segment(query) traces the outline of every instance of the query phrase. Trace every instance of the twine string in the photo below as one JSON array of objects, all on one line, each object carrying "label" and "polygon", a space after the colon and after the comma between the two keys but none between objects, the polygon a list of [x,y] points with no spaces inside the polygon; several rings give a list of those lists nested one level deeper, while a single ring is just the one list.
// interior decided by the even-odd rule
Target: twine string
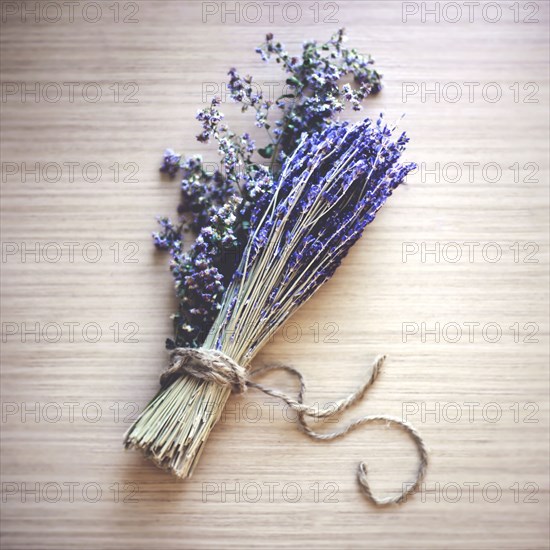
[{"label": "twine string", "polygon": [[[201,348],[177,348],[171,352],[171,366],[161,375],[160,382],[163,390],[177,378],[185,374],[223,386],[230,386],[235,394],[242,394],[249,388],[254,388],[268,395],[280,399],[297,412],[298,425],[301,431],[311,438],[318,441],[329,441],[342,437],[361,426],[368,424],[384,424],[389,427],[395,427],[407,433],[415,444],[420,459],[414,482],[405,484],[403,490],[397,496],[377,497],[372,493],[367,477],[367,467],[364,462],[360,462],[357,474],[358,483],[367,499],[377,506],[384,506],[402,503],[419,488],[426,473],[428,462],[428,453],[422,437],[410,423],[391,415],[370,415],[357,418],[339,429],[325,433],[320,433],[312,429],[306,421],[306,417],[317,419],[326,419],[344,411],[363,398],[367,390],[378,377],[386,357],[378,355],[371,368],[370,375],[356,390],[346,397],[321,408],[304,404],[306,386],[304,377],[301,372],[291,366],[274,364],[260,367],[249,372],[221,351]],[[252,379],[267,372],[282,369],[299,379],[300,388],[296,399],[281,391],[263,386]]]}]

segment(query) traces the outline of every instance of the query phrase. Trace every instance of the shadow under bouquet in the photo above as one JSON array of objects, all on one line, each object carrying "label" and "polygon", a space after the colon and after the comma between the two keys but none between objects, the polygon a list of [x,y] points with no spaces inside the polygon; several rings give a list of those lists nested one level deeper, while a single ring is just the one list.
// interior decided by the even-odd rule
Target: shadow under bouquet
[{"label": "shadow under bouquet", "polygon": [[[409,139],[380,118],[352,123],[338,118],[348,103],[357,112],[366,96],[381,90],[381,76],[373,67],[373,59],[346,47],[343,29],[325,43],[305,42],[301,57],[291,57],[270,33],[257,51],[265,61],[274,58],[286,73],[286,91],[278,98],[266,98],[250,76],[241,77],[234,68],[230,70],[228,88],[231,98],[255,114],[255,125],[266,130],[268,143],[259,149],[249,134],[234,134],[225,123],[216,98],[196,115],[203,128],[197,139],[202,142],[216,141],[221,158],[220,168],[210,172],[200,156],[185,158],[167,149],[161,170],[181,180],[182,200],[177,224],[161,217],[161,231],[153,235],[157,247],[168,250],[180,308],[174,317],[175,337],[166,341],[172,361],[161,377],[161,388],[123,438],[127,448],[139,448],[157,464],[182,478],[190,476],[231,392],[241,393],[252,387],[284,401],[297,412],[299,429],[316,440],[335,439],[366,423],[380,422],[403,429],[415,442],[420,458],[416,479],[397,495],[378,498],[370,492],[365,463],[359,465],[358,480],[365,495],[376,505],[401,503],[420,486],[427,466],[427,452],[420,436],[410,424],[391,416],[365,416],[335,431],[320,434],[309,426],[306,418],[325,418],[341,412],[360,400],[379,373],[385,357],[377,357],[364,382],[349,396],[322,409],[304,404],[305,384],[301,373],[289,366],[270,365],[251,370],[251,361],[275,331],[334,274],[337,267],[378,211],[415,165],[399,161]],[[281,368],[299,377],[301,388],[296,398],[253,381],[260,373]],[[186,234],[198,235],[188,251],[183,247]]]}]

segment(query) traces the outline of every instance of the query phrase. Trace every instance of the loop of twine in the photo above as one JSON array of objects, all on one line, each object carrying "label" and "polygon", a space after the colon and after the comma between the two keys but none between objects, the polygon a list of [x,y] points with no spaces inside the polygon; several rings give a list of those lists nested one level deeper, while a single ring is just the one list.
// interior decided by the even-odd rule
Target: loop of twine
[{"label": "loop of twine", "polygon": [[[305,417],[318,419],[331,417],[347,409],[360,400],[379,375],[386,356],[378,356],[373,363],[370,376],[350,395],[321,409],[317,407],[305,405],[304,400],[306,385],[302,373],[292,367],[284,365],[267,365],[249,372],[221,351],[201,348],[177,348],[171,352],[171,366],[161,375],[160,382],[163,390],[177,378],[185,374],[223,386],[230,386],[234,393],[241,394],[251,387],[257,389],[270,396],[281,399],[298,414],[298,424],[301,430],[311,438],[320,441],[327,441],[339,438],[365,424],[383,423],[390,427],[398,427],[408,434],[416,445],[420,460],[414,483],[404,484],[405,487],[397,497],[385,497],[379,498],[373,495],[367,479],[367,467],[364,462],[360,462],[357,476],[358,482],[366,498],[377,506],[383,506],[402,503],[418,489],[426,473],[428,462],[428,453],[422,437],[411,424],[399,418],[387,415],[372,415],[361,417],[352,421],[340,429],[326,433],[315,432],[307,423]],[[272,370],[283,370],[297,377],[300,383],[300,388],[297,399],[275,389],[268,388],[250,379]]]}]

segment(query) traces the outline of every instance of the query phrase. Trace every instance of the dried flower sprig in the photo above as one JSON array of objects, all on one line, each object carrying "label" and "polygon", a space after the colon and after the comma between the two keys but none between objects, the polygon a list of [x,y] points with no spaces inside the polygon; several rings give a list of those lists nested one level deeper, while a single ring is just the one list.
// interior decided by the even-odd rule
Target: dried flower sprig
[{"label": "dried flower sprig", "polygon": [[[377,93],[381,88],[381,76],[373,67],[373,58],[344,47],[345,34],[342,28],[326,43],[318,44],[312,41],[304,43],[301,57],[291,56],[280,42],[276,42],[271,32],[256,50],[264,60],[274,59],[285,71],[287,90],[277,99],[265,98],[250,76],[241,77],[235,68],[230,69],[228,88],[232,99],[240,104],[243,112],[255,110],[255,125],[266,130],[269,142],[258,148],[248,133],[238,135],[231,131],[219,109],[220,99],[214,98],[209,106],[199,111],[197,116],[203,131],[196,138],[201,142],[216,141],[221,159],[221,168],[209,173],[199,155],[185,159],[170,149],[166,150],[161,171],[172,177],[181,176],[182,201],[178,208],[180,219],[176,224],[166,218],[159,219],[161,230],[153,235],[157,247],[168,250],[172,257],[172,269],[180,308],[174,317],[175,339],[167,339],[167,347],[186,346],[198,347],[202,344],[219,310],[223,293],[239,263],[250,232],[250,222],[264,204],[263,195],[271,193],[282,162],[292,153],[302,134],[321,132],[341,113],[346,103],[359,111],[363,99],[370,93]],[[184,252],[184,236],[188,230],[199,235],[195,245]],[[352,79],[356,87],[341,82],[347,78]]]},{"label": "dried flower sprig", "polygon": [[[251,218],[251,231],[241,262],[224,294],[220,310],[202,347],[208,350],[214,350],[245,368],[275,330],[328,280],[379,209],[415,165],[400,163],[400,156],[408,140],[404,133],[395,139],[392,129],[380,118],[375,124],[368,119],[355,125],[334,123],[321,132],[311,136],[303,135],[294,153],[287,158],[276,183],[262,195],[255,213]],[[192,473],[209,433],[219,417],[231,392],[231,387],[179,373],[154,398],[125,436],[125,446],[139,448],[160,465],[183,478]]]}]

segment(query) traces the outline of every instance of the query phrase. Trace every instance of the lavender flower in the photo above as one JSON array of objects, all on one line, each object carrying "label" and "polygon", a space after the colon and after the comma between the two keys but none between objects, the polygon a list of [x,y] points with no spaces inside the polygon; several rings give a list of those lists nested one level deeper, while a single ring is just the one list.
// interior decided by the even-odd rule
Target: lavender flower
[{"label": "lavender flower", "polygon": [[[380,117],[375,123],[368,119],[358,124],[334,123],[321,132],[308,137],[305,133],[297,148],[284,165],[279,179],[261,198],[267,204],[253,221],[248,242],[241,263],[224,295],[224,304],[207,343],[233,356],[239,356],[240,339],[247,342],[245,364],[277,327],[331,277],[353,244],[358,240],[366,226],[374,220],[376,213],[415,165],[411,163],[401,163],[400,158],[408,140],[404,133],[394,138],[392,129]],[[248,322],[255,319],[252,340]],[[261,320],[256,319],[256,311],[265,312]]]},{"label": "lavender flower", "polygon": [[[311,133],[322,131],[344,108],[346,103],[350,103],[354,110],[360,110],[362,101],[371,93],[378,93],[381,89],[381,75],[372,67],[374,62],[370,56],[363,56],[354,49],[344,48],[345,34],[342,28],[327,42],[320,45],[313,41],[304,42],[302,60],[291,56],[281,43],[275,41],[271,33],[266,36],[266,41],[257,50],[264,60],[275,59],[289,75],[286,81],[290,91],[276,100],[277,107],[285,112],[280,122],[280,136],[274,144],[273,165],[284,160],[294,149],[296,143],[303,132]],[[339,82],[347,76],[351,76],[357,88],[353,89],[349,83],[339,88]]]},{"label": "lavender flower", "polygon": [[164,158],[163,163],[160,169],[163,172],[168,174],[172,179],[176,175],[180,168],[181,155],[176,154],[172,149],[166,149],[164,154]]}]

